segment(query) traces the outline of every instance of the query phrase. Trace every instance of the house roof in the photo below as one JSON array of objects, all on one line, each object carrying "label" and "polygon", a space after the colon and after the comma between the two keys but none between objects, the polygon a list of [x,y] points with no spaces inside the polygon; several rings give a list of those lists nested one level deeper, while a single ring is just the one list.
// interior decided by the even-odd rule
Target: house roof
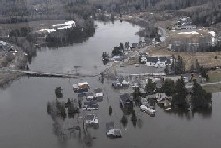
[{"label": "house roof", "polygon": [[138,46],[138,43],[132,43],[132,47],[134,47],[134,48]]},{"label": "house roof", "polygon": [[89,120],[92,121],[95,117],[95,115],[93,114],[88,114],[87,116],[86,114],[85,120]]},{"label": "house roof", "polygon": [[167,59],[166,62],[166,64],[171,64],[171,60],[169,59]]},{"label": "house roof", "polygon": [[87,95],[87,97],[90,96],[94,96],[94,94],[92,93],[87,93],[86,97]]},{"label": "house roof", "polygon": [[148,98],[153,98],[151,99],[156,98],[156,94],[151,94],[153,95],[148,95]]},{"label": "house roof", "polygon": [[134,99],[129,95],[131,94],[126,93],[121,95],[120,96],[121,101],[125,102],[124,103],[128,101],[128,100],[131,101]]},{"label": "house roof", "polygon": [[158,62],[158,57],[147,57],[147,62],[151,62],[156,63]]},{"label": "house roof", "polygon": [[93,101],[95,100],[91,101],[88,101],[84,102],[84,105],[94,105],[98,104],[97,101]]},{"label": "house roof", "polygon": [[97,88],[93,90],[95,91],[93,92],[98,93],[102,93],[102,89],[101,88]]},{"label": "house roof", "polygon": [[110,129],[114,129],[114,122],[109,122],[107,123],[106,124],[106,128],[108,132]]},{"label": "house roof", "polygon": [[160,62],[166,62],[167,61],[167,57],[159,57]]}]

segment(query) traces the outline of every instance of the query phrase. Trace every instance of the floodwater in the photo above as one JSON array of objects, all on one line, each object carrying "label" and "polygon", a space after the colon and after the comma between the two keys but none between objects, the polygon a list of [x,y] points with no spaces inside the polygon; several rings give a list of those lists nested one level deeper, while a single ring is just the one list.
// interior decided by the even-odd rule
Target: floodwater
[{"label": "floodwater", "polygon": [[[90,78],[83,78],[78,80],[74,79],[40,78],[29,78],[25,77],[13,82],[8,88],[0,91],[0,147],[5,148],[69,148],[74,147],[79,148],[87,147],[87,144],[94,148],[111,148],[115,147],[128,148],[145,148],[143,147],[157,148],[161,147],[168,148],[184,148],[188,147],[203,148],[219,148],[221,144],[220,138],[221,136],[221,118],[220,114],[221,110],[221,93],[213,94],[213,108],[211,113],[180,114],[176,113],[168,113],[163,111],[163,109],[156,107],[157,112],[155,117],[151,117],[144,113],[140,112],[138,108],[135,108],[138,120],[135,127],[131,121],[131,115],[126,115],[128,119],[128,123],[125,127],[120,123],[123,113],[119,104],[119,92],[111,88],[111,81],[106,79],[104,84],[98,81],[98,77]],[[78,70],[83,73],[98,73],[105,68],[102,64],[101,55],[103,51],[110,51],[111,48],[122,42],[128,41],[133,42],[137,42],[139,38],[133,34],[140,29],[138,26],[133,26],[128,23],[115,22],[115,24],[105,24],[97,22],[98,26],[95,35],[86,42],[68,47],[64,47],[56,49],[43,49],[39,51],[37,57],[31,62],[30,69],[37,71],[68,72],[72,70],[74,65],[83,66]],[[81,117],[83,113],[72,118],[60,119],[62,118],[53,119],[47,113],[47,105],[48,101],[52,101],[56,99],[54,91],[56,87],[61,86],[64,90],[64,98],[72,98],[76,97],[72,89],[72,84],[81,81],[88,81],[92,89],[99,87],[103,88],[105,96],[103,101],[99,103],[99,111],[90,111],[97,114],[99,121],[99,129],[87,129],[92,138],[85,144],[84,134],[79,135],[78,131],[71,133],[67,130],[74,126],[81,126],[82,122]],[[110,121],[114,121],[116,127],[122,130],[122,138],[118,139],[108,139],[106,136],[106,123]],[[112,106],[113,112],[109,117],[108,110],[109,106]]]}]

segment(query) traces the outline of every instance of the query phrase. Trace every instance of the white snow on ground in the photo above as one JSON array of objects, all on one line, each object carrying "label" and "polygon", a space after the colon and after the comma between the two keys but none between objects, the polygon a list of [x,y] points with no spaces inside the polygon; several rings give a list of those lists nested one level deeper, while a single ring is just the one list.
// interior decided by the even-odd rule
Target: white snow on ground
[{"label": "white snow on ground", "polygon": [[216,34],[214,31],[213,31],[209,31],[208,33],[212,35],[214,38]]},{"label": "white snow on ground", "polygon": [[42,29],[38,31],[43,32],[45,31],[49,33],[56,31],[55,29]]},{"label": "white snow on ground", "polygon": [[198,32],[194,31],[191,31],[187,32],[181,32],[177,34],[184,34],[188,35],[191,34],[189,35],[200,34]]},{"label": "white snow on ground", "polygon": [[212,35],[212,45],[215,46],[215,39],[216,33],[213,31],[209,31],[208,33]]},{"label": "white snow on ground", "polygon": [[75,21],[68,21],[63,24],[60,24],[52,25],[53,28],[51,29],[42,29],[38,31],[43,32],[45,31],[49,33],[56,31],[55,27],[56,28],[59,30],[66,29],[74,27],[76,27]]},{"label": "white snow on ground", "polygon": [[76,25],[74,21],[68,21],[63,24],[60,24],[52,25],[52,27],[59,27],[56,29],[66,29],[74,27],[76,27]]}]

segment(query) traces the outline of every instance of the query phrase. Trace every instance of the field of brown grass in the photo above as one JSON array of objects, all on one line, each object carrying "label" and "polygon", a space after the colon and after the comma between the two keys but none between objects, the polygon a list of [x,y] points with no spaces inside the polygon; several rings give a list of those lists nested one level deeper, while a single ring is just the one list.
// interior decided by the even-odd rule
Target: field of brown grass
[{"label": "field of brown grass", "polygon": [[[170,51],[165,48],[160,47],[156,48],[152,47],[147,52],[151,55],[165,55],[170,56],[174,55],[176,58],[179,54],[182,57],[185,63],[186,70],[189,70],[191,67],[191,65],[195,65],[196,59],[197,59],[200,65],[204,67],[214,67],[221,66],[221,52],[198,52],[194,53],[190,52],[174,52]],[[214,58],[217,57],[217,59]]]}]

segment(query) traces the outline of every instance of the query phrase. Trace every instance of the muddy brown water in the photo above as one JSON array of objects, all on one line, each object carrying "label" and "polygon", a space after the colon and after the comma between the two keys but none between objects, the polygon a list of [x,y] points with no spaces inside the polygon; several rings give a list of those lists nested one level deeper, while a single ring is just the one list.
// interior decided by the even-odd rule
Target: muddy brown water
[{"label": "muddy brown water", "polygon": [[[213,94],[213,105],[212,112],[208,113],[195,113],[194,115],[190,113],[185,114],[181,113],[166,113],[163,109],[156,107],[157,112],[155,117],[151,117],[144,113],[140,112],[138,108],[135,108],[138,120],[136,126],[132,126],[131,115],[127,115],[128,123],[125,128],[120,122],[123,114],[119,104],[119,91],[111,88],[111,81],[106,79],[104,84],[98,81],[98,77],[92,78],[70,79],[44,78],[29,78],[25,77],[13,82],[8,88],[0,91],[0,147],[5,148],[69,148],[74,147],[79,148],[87,147],[84,138],[84,134],[79,135],[78,130],[72,133],[68,132],[68,128],[82,124],[82,120],[81,115],[89,113],[96,113],[99,119],[99,129],[94,129],[90,128],[88,131],[92,138],[88,142],[91,147],[98,148],[111,148],[115,147],[128,148],[145,148],[143,147],[157,148],[161,147],[168,148],[184,148],[188,147],[203,148],[219,148],[221,144],[220,138],[221,136],[221,118],[220,114],[221,110],[221,94],[217,93]],[[113,47],[119,44],[120,41],[137,41],[140,39],[134,34],[140,27],[133,26],[128,23],[115,22],[115,24],[105,24],[97,22],[98,26],[94,37],[90,38],[87,42],[57,49],[43,49],[39,51],[37,56],[32,62],[30,66],[32,70],[56,72],[68,72],[72,70],[74,65],[79,65],[83,67],[78,70],[83,73],[97,73],[106,67],[102,65],[101,59],[101,55],[104,50],[108,51]],[[91,89],[99,87],[103,88],[105,96],[103,101],[99,103],[99,110],[83,113],[72,118],[63,119],[59,118],[52,120],[51,116],[47,114],[47,102],[56,100],[54,90],[57,86],[61,86],[64,90],[64,98],[72,98],[76,97],[72,89],[72,83],[87,81],[91,85]],[[106,123],[110,121],[114,121],[116,127],[122,130],[122,139],[108,139],[106,136]],[[109,106],[112,106],[113,112],[109,117],[108,110]]]}]

